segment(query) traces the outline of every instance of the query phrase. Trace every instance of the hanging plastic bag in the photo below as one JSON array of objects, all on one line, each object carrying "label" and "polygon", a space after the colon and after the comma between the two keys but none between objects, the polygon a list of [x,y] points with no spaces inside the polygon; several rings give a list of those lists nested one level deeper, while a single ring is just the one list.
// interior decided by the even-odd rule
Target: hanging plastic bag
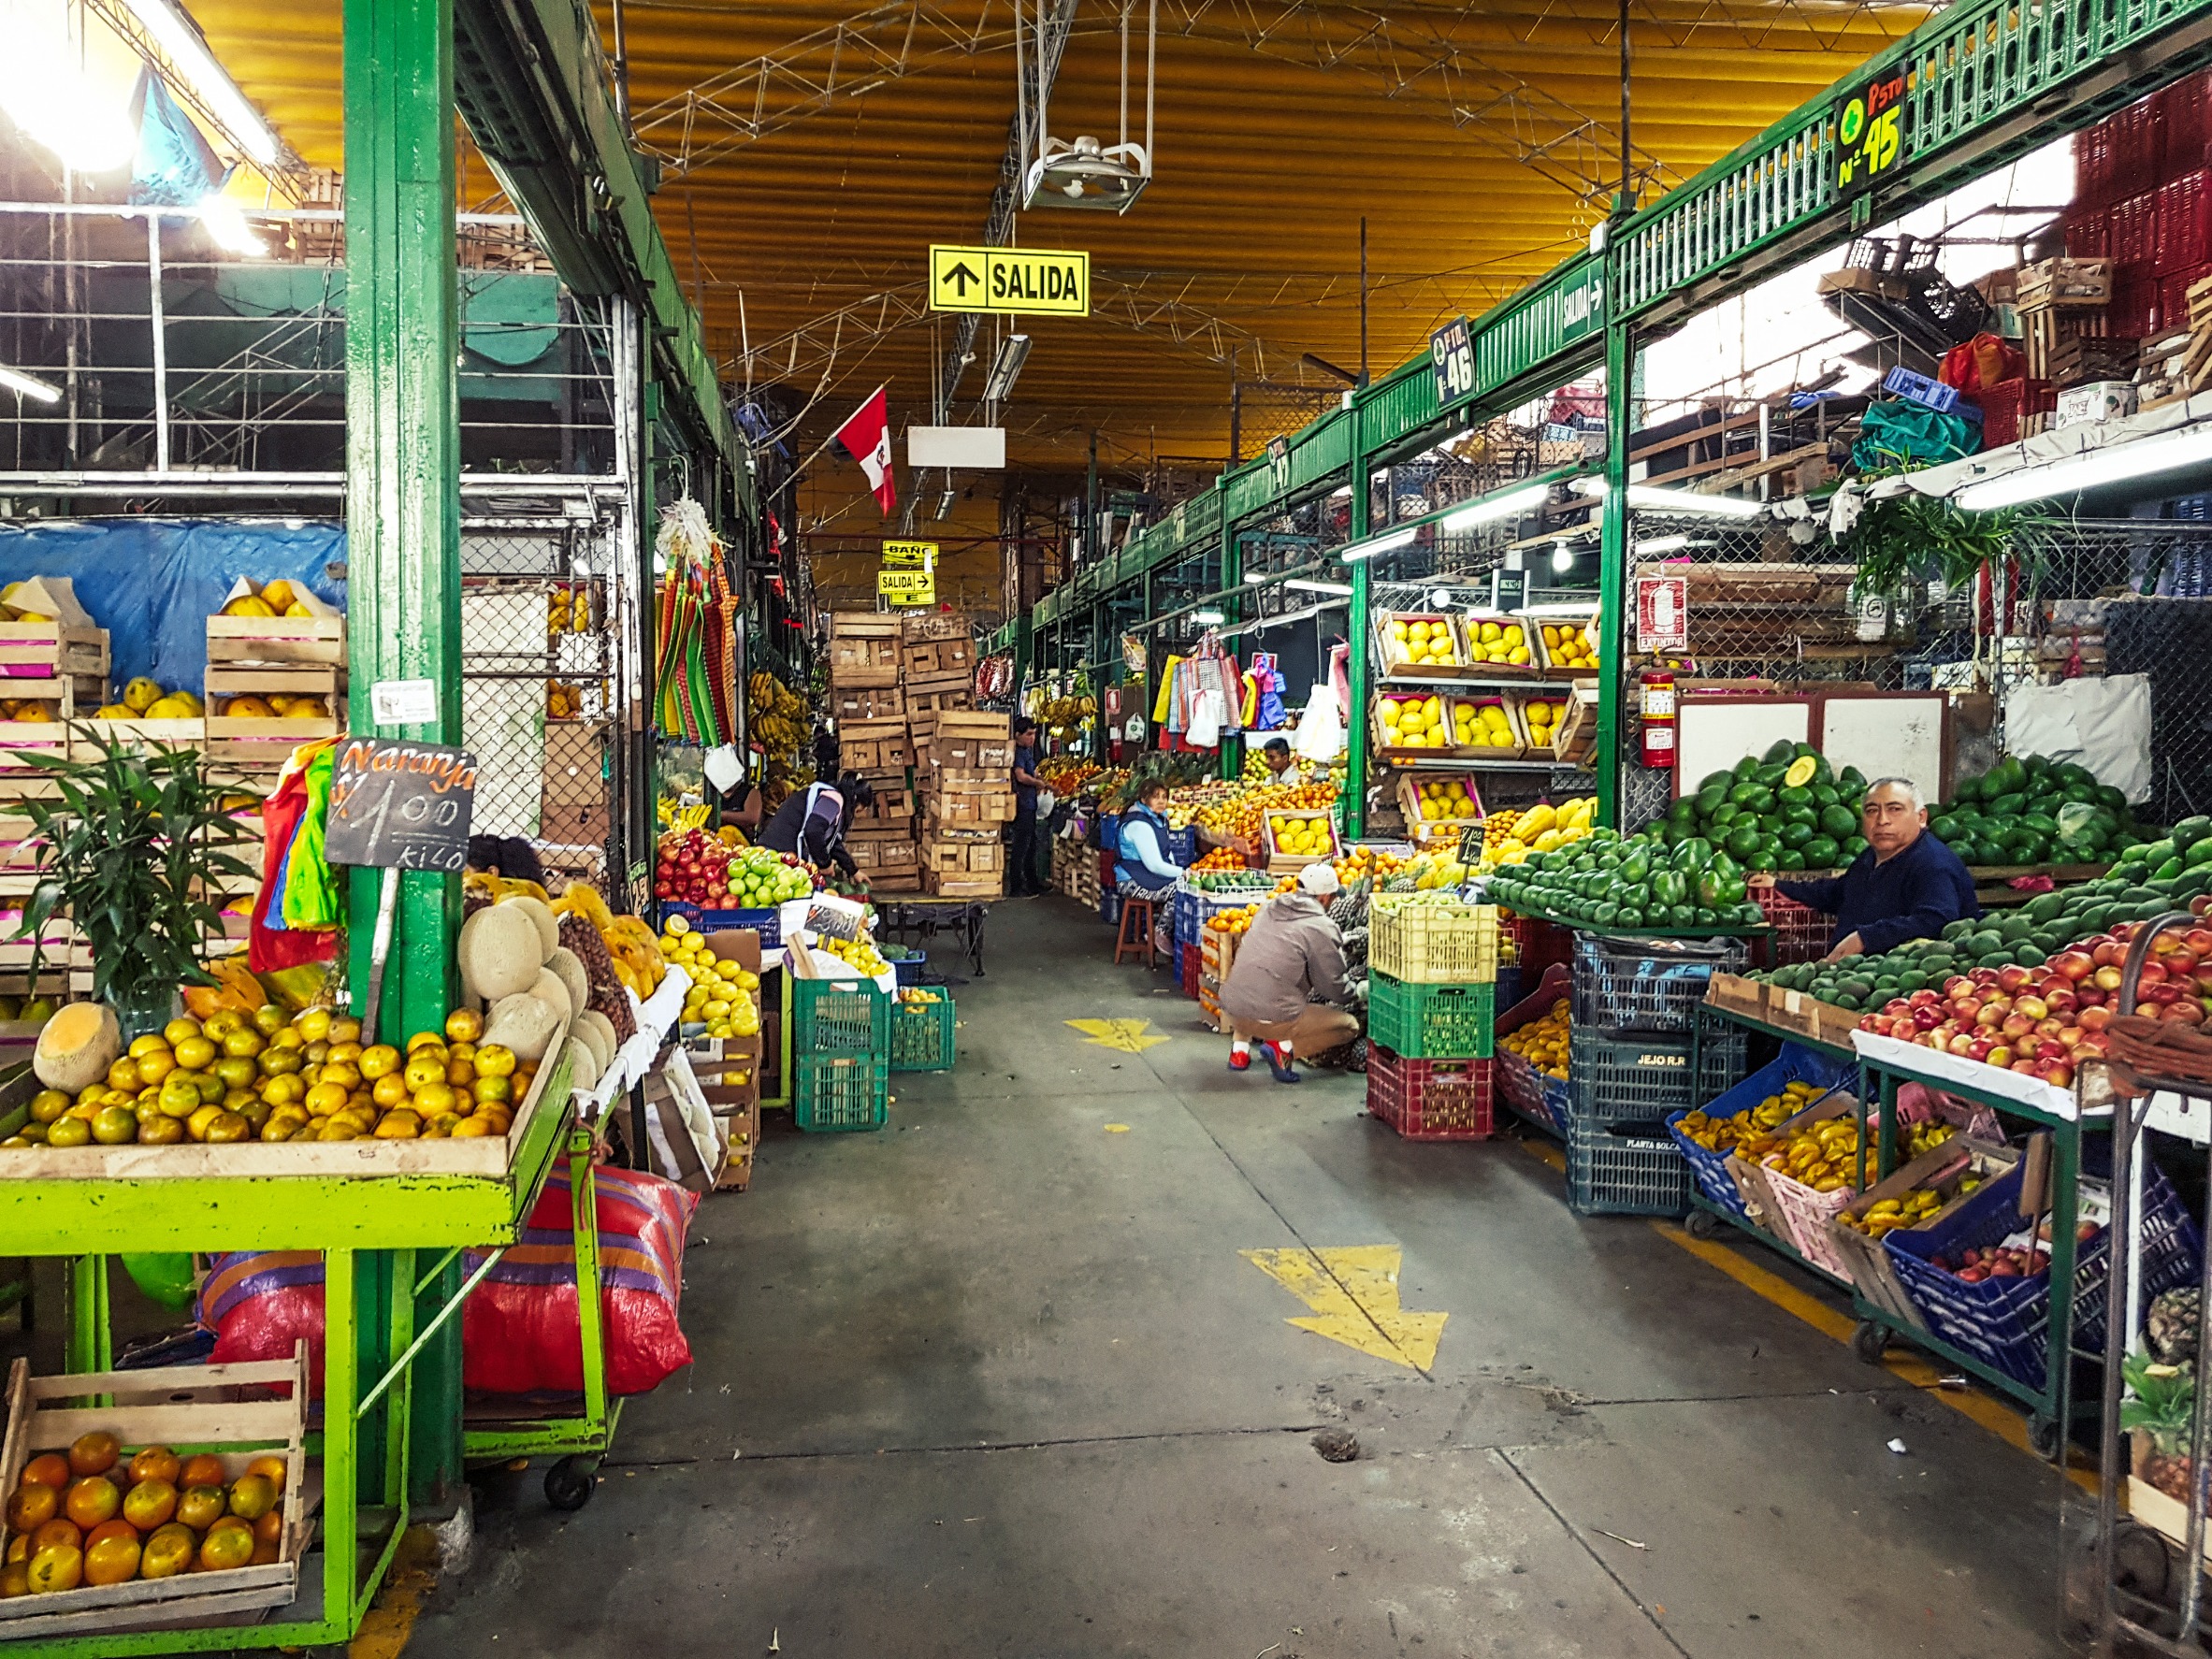
[{"label": "hanging plastic bag", "polygon": [[1343,750],[1345,742],[1344,726],[1332,687],[1326,684],[1314,684],[1298,727],[1294,747],[1299,757],[1318,764],[1332,764]]},{"label": "hanging plastic bag", "polygon": [[1190,714],[1184,740],[1194,748],[1213,748],[1219,745],[1221,729],[1226,719],[1225,704],[1221,691],[1211,684],[1201,687],[1192,699]]}]

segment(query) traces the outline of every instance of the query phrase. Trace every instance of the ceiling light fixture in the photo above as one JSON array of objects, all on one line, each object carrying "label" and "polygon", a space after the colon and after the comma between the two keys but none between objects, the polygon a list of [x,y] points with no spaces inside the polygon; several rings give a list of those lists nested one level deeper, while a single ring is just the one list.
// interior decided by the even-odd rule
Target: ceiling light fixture
[{"label": "ceiling light fixture", "polygon": [[1286,588],[1331,596],[1349,597],[1354,591],[1350,584],[1309,579],[1298,578],[1286,581],[1284,584]]},{"label": "ceiling light fixture", "polygon": [[[1627,505],[1632,509],[1657,512],[1750,519],[1766,515],[1765,504],[1740,498],[1633,483],[1627,488]],[[1581,493],[1602,499],[1607,491],[1607,483],[1601,476],[1588,475],[1574,480],[1569,487]]]},{"label": "ceiling light fixture", "polygon": [[0,367],[0,387],[48,405],[57,403],[63,396],[61,390],[31,375],[13,368]]},{"label": "ceiling light fixture", "polygon": [[[1065,141],[1050,137],[1042,86],[1034,130],[1024,108],[1018,108],[1026,161],[1028,136],[1033,129],[1036,138],[1035,159],[1024,167],[1023,207],[1071,208],[1125,213],[1151,181],[1158,0],[1150,0],[1146,48],[1143,142],[1131,141],[1129,124],[1131,5],[1123,4],[1120,22],[1120,86],[1119,142],[1109,147],[1089,134]],[[1028,85],[1021,58],[1022,7],[1018,0],[1015,11],[1018,90],[1025,92]],[[1033,32],[1042,61],[1043,0],[1038,0],[1036,23]]]},{"label": "ceiling light fixture", "polygon": [[1554,573],[1562,573],[1570,569],[1574,561],[1574,552],[1569,541],[1563,539],[1555,543],[1551,561],[1552,569]]},{"label": "ceiling light fixture", "polygon": [[1440,522],[1440,529],[1446,534],[1457,533],[1479,526],[1519,515],[1545,502],[1550,497],[1550,484],[1538,484],[1513,490],[1478,501],[1446,515]]},{"label": "ceiling light fixture", "polygon": [[198,204],[198,216],[210,238],[222,250],[249,257],[266,257],[269,250],[265,241],[253,230],[240,209],[235,202],[218,195],[210,195]]},{"label": "ceiling light fixture", "polygon": [[282,146],[273,130],[209,49],[195,23],[168,0],[123,0],[123,4],[152,37],[167,60],[169,67],[189,85],[245,149],[249,157],[264,167],[274,166],[282,156]]},{"label": "ceiling light fixture", "polygon": [[1221,624],[1224,619],[1224,613],[1218,610],[1207,609],[1195,611],[1192,614],[1192,619],[1199,625],[1209,627]]},{"label": "ceiling light fixture", "polygon": [[1960,509],[1980,512],[2091,490],[2132,480],[2212,462],[2212,426],[2200,426],[2132,442],[2109,445],[2041,466],[2027,468],[1965,486],[1952,498]]},{"label": "ceiling light fixture", "polygon": [[1336,556],[1343,563],[1355,563],[1365,560],[1378,554],[1407,545],[1415,540],[1419,527],[1409,526],[1390,531],[1340,550]]},{"label": "ceiling light fixture", "polygon": [[1002,403],[1007,400],[1025,363],[1031,348],[1031,336],[1018,333],[1007,336],[1001,343],[985,386],[984,398],[986,402]]}]

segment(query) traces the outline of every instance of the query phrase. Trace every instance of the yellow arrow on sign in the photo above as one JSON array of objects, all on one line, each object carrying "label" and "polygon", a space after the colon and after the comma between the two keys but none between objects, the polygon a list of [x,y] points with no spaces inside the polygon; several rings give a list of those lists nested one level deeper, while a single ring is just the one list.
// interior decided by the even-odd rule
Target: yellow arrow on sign
[{"label": "yellow arrow on sign", "polygon": [[1121,1017],[1104,1019],[1070,1019],[1063,1023],[1085,1033],[1090,1044],[1125,1052],[1139,1053],[1151,1046],[1172,1040],[1165,1034],[1149,1033],[1149,1019]]},{"label": "yellow arrow on sign", "polygon": [[1245,1250],[1241,1254],[1313,1310],[1313,1317],[1289,1318],[1285,1321],[1354,1349],[1372,1357],[1425,1372],[1431,1368],[1449,1314],[1402,1310],[1398,1282],[1402,1252],[1397,1246],[1366,1246],[1315,1250],[1307,1248]]}]

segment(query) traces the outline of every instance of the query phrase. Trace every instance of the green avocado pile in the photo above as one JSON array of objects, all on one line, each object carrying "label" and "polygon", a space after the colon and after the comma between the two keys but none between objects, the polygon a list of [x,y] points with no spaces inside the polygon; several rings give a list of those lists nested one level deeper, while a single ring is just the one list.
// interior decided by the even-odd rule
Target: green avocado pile
[{"label": "green avocado pile", "polygon": [[1638,931],[1758,927],[1764,919],[1758,905],[1747,898],[1744,867],[1729,852],[1703,838],[1691,836],[1670,842],[1658,825],[1626,839],[1611,829],[1595,829],[1587,838],[1505,868],[1487,881],[1487,897],[1523,913],[1544,915],[1598,930]]},{"label": "green avocado pile", "polygon": [[2030,756],[2005,757],[1981,778],[1968,780],[1956,786],[1952,799],[1930,812],[1929,829],[1971,866],[2016,866],[2044,863],[2104,863],[2148,838],[2139,833],[2123,794],[2117,788],[2100,784],[2079,765]]},{"label": "green avocado pile", "polygon": [[1699,838],[1721,849],[1744,869],[1760,872],[1823,871],[1848,865],[1867,844],[1860,835],[1860,803],[1867,782],[1855,767],[1836,772],[1814,745],[1779,741],[1761,757],[1746,757],[1732,769],[1708,774],[1694,792],[1673,801],[1659,830],[1670,845]]},{"label": "green avocado pile", "polygon": [[2188,905],[2190,900],[2212,891],[2212,818],[2195,817],[2176,825],[2169,839],[2131,847],[2104,878],[2041,896],[2009,911],[1951,922],[1938,938],[1911,941],[1884,955],[1848,959],[1838,964],[1802,963],[1755,975],[1779,988],[1808,993],[1820,1001],[1857,1012],[1879,1008],[1893,998],[1941,988],[1951,976],[1977,968],[2038,967],[2055,954],[2130,922],[2139,922]]}]

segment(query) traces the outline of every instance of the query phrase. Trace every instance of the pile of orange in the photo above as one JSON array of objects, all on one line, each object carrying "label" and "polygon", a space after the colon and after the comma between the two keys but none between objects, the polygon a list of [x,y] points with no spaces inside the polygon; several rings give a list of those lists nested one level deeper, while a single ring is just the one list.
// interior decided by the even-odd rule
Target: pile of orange
[{"label": "pile of orange", "polygon": [[[1261,903],[1255,902],[1239,908],[1216,912],[1207,919],[1205,926],[1212,931],[1238,935],[1246,933],[1261,910]],[[1277,891],[1284,890],[1286,884],[1279,884]]]},{"label": "pile of orange", "polygon": [[1243,870],[1246,866],[1244,856],[1229,847],[1216,847],[1208,851],[1189,868],[1194,873],[1207,873]]},{"label": "pile of orange", "polygon": [[276,1563],[281,1557],[287,1464],[279,1455],[224,1458],[205,1452],[183,1458],[163,1446],[147,1446],[122,1465],[122,1445],[112,1433],[94,1431],[82,1435],[65,1450],[30,1457],[5,1510],[9,1542],[0,1570],[0,1599]]}]

